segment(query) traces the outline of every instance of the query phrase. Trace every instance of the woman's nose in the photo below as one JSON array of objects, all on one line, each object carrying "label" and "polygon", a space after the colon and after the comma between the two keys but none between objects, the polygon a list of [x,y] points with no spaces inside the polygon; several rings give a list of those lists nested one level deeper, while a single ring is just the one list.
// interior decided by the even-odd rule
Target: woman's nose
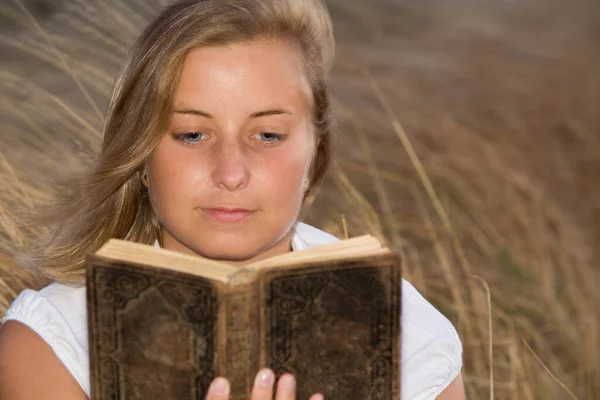
[{"label": "woman's nose", "polygon": [[224,143],[216,149],[214,156],[214,165],[212,175],[213,183],[220,188],[230,191],[236,191],[244,188],[248,183],[250,177],[250,173],[245,155],[238,144]]}]

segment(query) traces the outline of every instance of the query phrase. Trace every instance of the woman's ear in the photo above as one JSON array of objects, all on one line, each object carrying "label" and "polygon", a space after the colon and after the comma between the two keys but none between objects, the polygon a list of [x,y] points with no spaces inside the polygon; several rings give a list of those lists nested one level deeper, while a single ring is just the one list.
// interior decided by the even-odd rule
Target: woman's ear
[{"label": "woman's ear", "polygon": [[303,183],[303,191],[306,193],[310,186],[310,179],[307,177],[305,177]]},{"label": "woman's ear", "polygon": [[140,179],[143,185],[144,185],[147,189],[149,184],[148,174],[146,166],[144,166],[140,171],[139,173]]}]

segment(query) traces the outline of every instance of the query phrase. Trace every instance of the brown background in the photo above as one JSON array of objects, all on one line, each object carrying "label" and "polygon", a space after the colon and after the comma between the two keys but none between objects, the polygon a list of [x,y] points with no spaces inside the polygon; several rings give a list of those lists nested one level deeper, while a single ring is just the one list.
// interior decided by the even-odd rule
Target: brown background
[{"label": "brown background", "polygon": [[[333,80],[337,126],[337,162],[306,220],[342,236],[341,214],[346,215],[350,236],[370,231],[404,252],[408,265],[404,274],[457,325],[465,346],[465,379],[470,399],[487,398],[490,389],[488,315],[493,319],[494,390],[497,398],[573,398],[544,370],[536,356],[580,399],[596,399],[600,394],[598,283],[600,252],[600,78],[600,3],[596,0],[370,0],[329,0],[337,34],[338,54]],[[72,77],[77,76],[102,113],[114,74],[126,51],[160,2],[137,0],[5,1],[0,4],[0,156],[0,249],[10,247],[36,232],[24,232],[11,218],[18,206],[27,206],[51,195],[52,181],[78,171],[92,161],[88,154],[99,145],[100,119]],[[4,250],[0,254],[0,313],[26,283]],[[483,277],[491,289],[492,311],[488,313],[486,293],[474,274]],[[413,148],[419,160],[410,159],[407,150]],[[396,117],[407,135],[391,123]]]}]

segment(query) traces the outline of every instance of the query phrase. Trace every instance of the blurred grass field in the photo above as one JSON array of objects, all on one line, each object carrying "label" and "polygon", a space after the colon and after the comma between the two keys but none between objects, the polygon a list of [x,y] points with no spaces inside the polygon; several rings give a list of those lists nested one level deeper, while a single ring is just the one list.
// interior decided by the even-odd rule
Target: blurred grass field
[{"label": "blurred grass field", "polygon": [[[336,28],[337,57],[333,86],[336,127],[336,162],[305,220],[339,236],[372,233],[405,254],[404,276],[456,324],[464,344],[465,376],[468,399],[600,399],[600,214],[600,77],[600,3],[594,0],[529,0],[515,1],[436,0],[328,0]],[[16,220],[19,208],[29,209],[52,198],[53,183],[90,166],[100,141],[101,120],[113,77],[133,40],[163,1],[156,0],[12,0],[0,3],[0,316],[22,288],[42,286],[15,266],[7,250],[34,239],[42,227],[23,228]]]}]

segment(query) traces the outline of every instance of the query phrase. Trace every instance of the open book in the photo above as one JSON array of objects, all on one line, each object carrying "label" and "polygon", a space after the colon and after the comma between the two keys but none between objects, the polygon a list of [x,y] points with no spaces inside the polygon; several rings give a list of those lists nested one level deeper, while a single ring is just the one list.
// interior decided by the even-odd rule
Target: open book
[{"label": "open book", "polygon": [[362,236],[318,247],[273,257],[241,268],[224,263],[135,243],[113,239],[88,258],[87,287],[91,389],[92,400],[158,399],[204,400],[210,382],[217,376],[225,376],[231,383],[231,399],[248,400],[256,372],[263,367],[272,368],[278,376],[290,371],[297,379],[297,399],[306,400],[311,393],[321,392],[329,400],[397,400],[400,396],[400,335],[401,287],[400,255],[381,246],[378,240],[370,236]]}]

